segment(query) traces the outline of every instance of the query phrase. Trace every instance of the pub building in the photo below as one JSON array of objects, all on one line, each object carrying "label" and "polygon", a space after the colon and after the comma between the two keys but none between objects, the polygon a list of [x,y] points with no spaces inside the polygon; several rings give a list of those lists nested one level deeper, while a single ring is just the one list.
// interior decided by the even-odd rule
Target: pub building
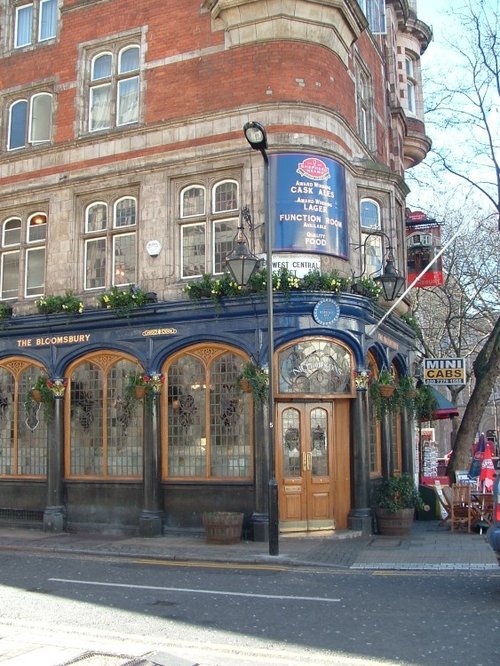
[{"label": "pub building", "polygon": [[[408,304],[399,298],[406,273],[404,171],[423,160],[431,146],[423,122],[420,58],[432,36],[429,28],[417,18],[415,2],[389,0],[367,10],[368,3],[300,1],[300,13],[248,0],[236,11],[221,0],[170,0],[168,25],[162,2],[53,0],[2,9],[2,113],[0,163],[1,284],[0,373],[0,521],[15,524],[38,524],[48,531],[99,529],[154,536],[173,530],[199,529],[205,511],[244,512],[246,534],[261,539],[269,508],[269,480],[275,474],[280,531],[372,530],[372,488],[382,477],[415,470],[415,439],[412,421],[405,409],[378,418],[367,387],[386,368],[396,380],[413,372],[414,334],[403,318]],[[265,292],[233,290],[234,295],[218,294],[229,256],[242,238],[252,255],[270,256],[277,274],[290,279],[273,290],[271,307]],[[272,380],[272,403],[240,389],[239,377],[247,361],[265,369]],[[331,289],[296,289],[311,274],[338,276]],[[249,124],[264,132],[264,144],[250,147],[242,130]],[[47,305],[54,295],[82,302],[54,314]],[[399,290],[385,297],[372,289],[385,278]],[[214,293],[195,299],[192,284],[212,284]],[[146,397],[135,397],[127,388],[135,380],[146,385]],[[35,384],[43,391],[40,399],[31,392]],[[129,296],[128,306],[118,299],[122,291]]]}]

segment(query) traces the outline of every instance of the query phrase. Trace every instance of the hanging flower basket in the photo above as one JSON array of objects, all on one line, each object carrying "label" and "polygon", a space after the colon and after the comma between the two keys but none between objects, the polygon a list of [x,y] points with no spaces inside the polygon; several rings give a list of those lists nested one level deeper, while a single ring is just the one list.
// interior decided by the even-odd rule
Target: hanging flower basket
[{"label": "hanging flower basket", "polygon": [[146,387],[144,386],[135,386],[134,389],[135,397],[138,399],[142,399],[145,397],[146,391]]},{"label": "hanging flower basket", "polygon": [[243,392],[247,393],[251,393],[252,389],[248,379],[244,378],[240,378],[240,387]]},{"label": "hanging flower basket", "polygon": [[33,401],[37,403],[40,403],[42,400],[42,395],[40,390],[36,389],[32,389],[31,392],[31,396]]},{"label": "hanging flower basket", "polygon": [[205,512],[202,517],[203,524],[205,531],[207,543],[218,544],[231,544],[238,543],[241,539],[242,529],[244,514],[235,512]]},{"label": "hanging flower basket", "polygon": [[378,388],[380,395],[384,398],[389,398],[393,395],[395,390],[395,386],[387,384],[380,384]]}]

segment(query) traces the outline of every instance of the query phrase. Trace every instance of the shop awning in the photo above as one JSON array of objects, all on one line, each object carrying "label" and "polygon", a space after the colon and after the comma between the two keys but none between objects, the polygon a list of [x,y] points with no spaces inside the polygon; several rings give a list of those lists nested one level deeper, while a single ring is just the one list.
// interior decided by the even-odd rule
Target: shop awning
[{"label": "shop awning", "polygon": [[437,402],[437,406],[432,415],[432,420],[437,420],[451,418],[460,414],[456,406],[438,391],[434,387],[430,386],[431,390]]}]

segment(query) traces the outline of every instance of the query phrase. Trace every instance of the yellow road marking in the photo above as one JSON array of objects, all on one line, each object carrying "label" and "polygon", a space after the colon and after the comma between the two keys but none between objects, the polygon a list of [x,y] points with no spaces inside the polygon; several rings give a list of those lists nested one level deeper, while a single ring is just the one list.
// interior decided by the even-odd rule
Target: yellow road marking
[{"label": "yellow road marking", "polygon": [[206,568],[237,569],[260,570],[279,571],[281,572],[290,570],[290,567],[271,565],[227,563],[217,562],[189,561],[161,560],[147,559],[133,559],[132,562],[139,564],[149,564],[174,567],[195,567]]}]

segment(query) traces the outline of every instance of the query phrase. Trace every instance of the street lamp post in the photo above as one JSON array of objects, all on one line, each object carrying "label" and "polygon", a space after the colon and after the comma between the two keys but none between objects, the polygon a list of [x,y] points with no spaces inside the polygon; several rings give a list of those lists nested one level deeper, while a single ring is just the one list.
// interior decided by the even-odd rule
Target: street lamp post
[{"label": "street lamp post", "polygon": [[[275,440],[274,433],[274,369],[273,362],[274,342],[273,309],[272,258],[272,228],[270,212],[269,175],[269,162],[267,152],[267,139],[266,132],[263,126],[256,122],[247,122],[243,129],[246,138],[252,149],[257,150],[262,154],[265,168],[264,175],[264,218],[267,272],[268,357],[268,453],[268,504],[269,526],[269,554],[274,556],[279,554],[278,490],[276,475]],[[235,248],[226,260],[231,271],[237,282],[244,273],[243,267],[251,261],[251,257],[256,258],[248,252],[240,227],[239,229]],[[241,265],[241,271],[237,264],[238,260]]]}]

